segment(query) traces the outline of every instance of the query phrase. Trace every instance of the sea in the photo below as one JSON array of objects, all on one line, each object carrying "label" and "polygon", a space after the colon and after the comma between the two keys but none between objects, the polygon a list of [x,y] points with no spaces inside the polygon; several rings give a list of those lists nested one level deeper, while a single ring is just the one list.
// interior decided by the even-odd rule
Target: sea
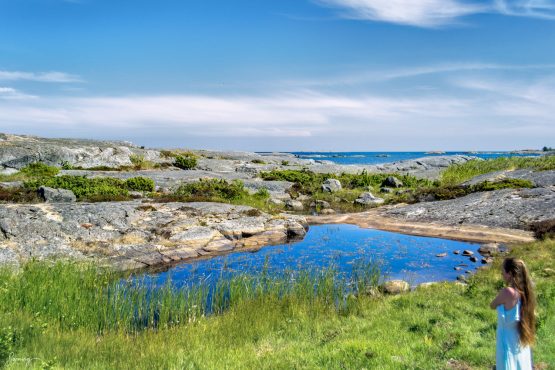
[{"label": "sea", "polygon": [[517,156],[522,157],[536,157],[541,155],[533,153],[521,153],[490,151],[492,152],[289,152],[300,158],[331,161],[338,164],[369,165],[395,162],[403,160],[408,160],[431,156],[460,155],[474,156],[484,159],[491,159],[501,157],[513,157]]}]

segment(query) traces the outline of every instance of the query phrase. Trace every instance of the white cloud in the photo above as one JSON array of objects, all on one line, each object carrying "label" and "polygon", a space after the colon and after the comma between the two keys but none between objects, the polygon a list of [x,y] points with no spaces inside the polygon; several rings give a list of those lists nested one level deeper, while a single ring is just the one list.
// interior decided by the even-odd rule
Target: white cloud
[{"label": "white cloud", "polygon": [[408,25],[424,27],[435,27],[453,23],[457,18],[472,14],[486,11],[487,7],[473,3],[464,2],[459,0],[315,0],[324,5],[342,8],[347,11],[342,15],[349,18],[379,21]]},{"label": "white cloud", "polygon": [[469,0],[313,0],[317,3],[327,6],[343,9],[342,16],[354,19],[378,21],[421,27],[439,27],[454,24],[462,17],[474,14],[487,13],[495,13],[510,16],[520,16],[555,20],[555,0],[493,0],[489,2],[480,4]]},{"label": "white cloud", "polygon": [[555,1],[551,0],[495,0],[495,7],[498,12],[505,15],[531,17],[555,20]]},{"label": "white cloud", "polygon": [[0,70],[0,81],[32,81],[36,82],[59,83],[66,83],[83,82],[83,80],[78,76],[60,72],[53,71],[49,72],[34,72],[12,71]]},{"label": "white cloud", "polygon": [[0,85],[0,99],[25,99],[36,98],[36,96],[25,94],[13,88],[9,87],[1,87]]}]

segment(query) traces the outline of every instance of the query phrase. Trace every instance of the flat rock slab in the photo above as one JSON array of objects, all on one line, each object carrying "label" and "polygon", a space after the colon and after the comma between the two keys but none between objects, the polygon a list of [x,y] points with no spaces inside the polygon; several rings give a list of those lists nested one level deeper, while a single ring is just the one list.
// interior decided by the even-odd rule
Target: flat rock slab
[{"label": "flat rock slab", "polygon": [[530,169],[519,169],[521,170],[503,171],[498,171],[474,177],[474,178],[463,183],[462,186],[473,186],[487,181],[494,183],[509,179],[518,179],[531,181],[536,187],[549,187],[555,185],[555,170],[543,171],[537,171]]},{"label": "flat rock slab", "polygon": [[[285,215],[273,216],[259,212],[250,207],[207,202],[150,204],[134,201],[130,202],[86,203],[60,203],[29,205],[0,205],[0,265],[16,264],[32,258],[42,259],[63,258],[76,259],[92,257],[100,259],[121,269],[128,269],[157,265],[233,250],[243,245],[251,238],[259,245],[261,240],[274,240],[276,235],[295,238],[306,232],[307,224],[303,217]],[[246,216],[255,212],[259,213],[256,217]]]},{"label": "flat rock slab", "polygon": [[532,223],[555,218],[555,188],[540,188],[538,189],[507,189],[487,192],[475,193],[457,199],[442,201],[422,203],[394,208],[383,212],[385,216],[414,221],[434,221],[449,225],[475,224],[488,226],[527,230]]}]

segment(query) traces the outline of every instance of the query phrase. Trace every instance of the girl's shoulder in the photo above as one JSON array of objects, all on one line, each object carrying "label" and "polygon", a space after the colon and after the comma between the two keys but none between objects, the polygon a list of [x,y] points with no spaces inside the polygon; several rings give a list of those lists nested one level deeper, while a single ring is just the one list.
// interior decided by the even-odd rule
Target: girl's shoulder
[{"label": "girl's shoulder", "polygon": [[515,300],[519,298],[520,296],[519,292],[514,288],[512,287],[506,287],[501,290],[502,294],[509,298],[513,299]]}]

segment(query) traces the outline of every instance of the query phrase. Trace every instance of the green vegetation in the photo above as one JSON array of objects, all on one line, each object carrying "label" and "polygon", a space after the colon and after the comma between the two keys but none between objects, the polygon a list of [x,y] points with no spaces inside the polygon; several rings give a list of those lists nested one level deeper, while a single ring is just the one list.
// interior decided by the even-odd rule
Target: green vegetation
[{"label": "green vegetation", "polygon": [[151,178],[143,177],[132,177],[134,178],[126,179],[125,184],[126,188],[133,191],[152,192],[155,190],[155,182]]},{"label": "green vegetation", "polygon": [[171,202],[175,201],[186,202],[198,202],[202,201],[209,202],[217,202],[251,206],[268,212],[273,213],[279,210],[277,206],[270,204],[268,201],[270,194],[267,189],[263,188],[259,189],[256,193],[252,194],[245,188],[243,183],[238,180],[231,182],[221,179],[212,179],[202,180],[182,185],[171,194],[164,194],[155,196],[154,200],[161,202]]},{"label": "green vegetation", "polygon": [[486,160],[472,160],[462,164],[449,166],[441,175],[441,185],[457,185],[474,177],[492,172],[504,170],[511,170],[529,168],[539,171],[555,169],[555,156],[544,156],[540,157],[502,157]]},{"label": "green vegetation", "polygon": [[542,149],[542,151],[546,152],[551,151],[555,151],[555,149],[550,147],[544,146]]},{"label": "green vegetation", "polygon": [[[376,276],[372,269],[360,279],[347,281],[336,274],[333,269],[317,273],[299,273],[294,280],[285,276],[270,277],[264,272],[241,276],[217,285],[211,298],[206,295],[209,287],[192,287],[177,290],[168,285],[154,292],[143,281],[136,284],[116,284],[117,275],[93,267],[66,263],[50,264],[33,262],[17,273],[6,271],[0,272],[0,361],[4,361],[7,369],[39,368],[96,369],[166,369],[173,368],[316,369],[327,368],[434,369],[457,368],[490,369],[494,363],[496,314],[487,306],[502,284],[499,258],[492,268],[478,272],[465,287],[450,283],[438,284],[400,296],[381,296],[375,291]],[[534,355],[536,365],[555,363],[555,276],[555,240],[546,240],[514,247],[512,254],[525,260],[535,282],[538,301],[538,335]],[[359,292],[372,291],[371,295],[347,293],[346,284],[355,285]],[[207,300],[213,304],[213,314],[207,316],[204,307]]]},{"label": "green vegetation", "polygon": [[49,166],[43,163],[39,162],[35,162],[28,165],[24,167],[18,172],[11,175],[0,175],[0,182],[25,181],[51,177],[55,176],[59,173],[59,169],[53,166]]},{"label": "green vegetation", "polygon": [[184,153],[175,157],[175,160],[174,165],[179,168],[186,170],[190,170],[195,168],[197,165],[197,159],[195,155],[187,153]]},{"label": "green vegetation", "polygon": [[78,176],[64,175],[60,176],[29,181],[24,184],[25,188],[30,190],[35,191],[41,186],[71,190],[76,196],[78,200],[91,201],[114,201],[129,200],[129,190],[149,192],[154,190],[154,182],[152,179],[143,177],[136,177],[125,180],[107,177],[88,178],[84,176]]}]

